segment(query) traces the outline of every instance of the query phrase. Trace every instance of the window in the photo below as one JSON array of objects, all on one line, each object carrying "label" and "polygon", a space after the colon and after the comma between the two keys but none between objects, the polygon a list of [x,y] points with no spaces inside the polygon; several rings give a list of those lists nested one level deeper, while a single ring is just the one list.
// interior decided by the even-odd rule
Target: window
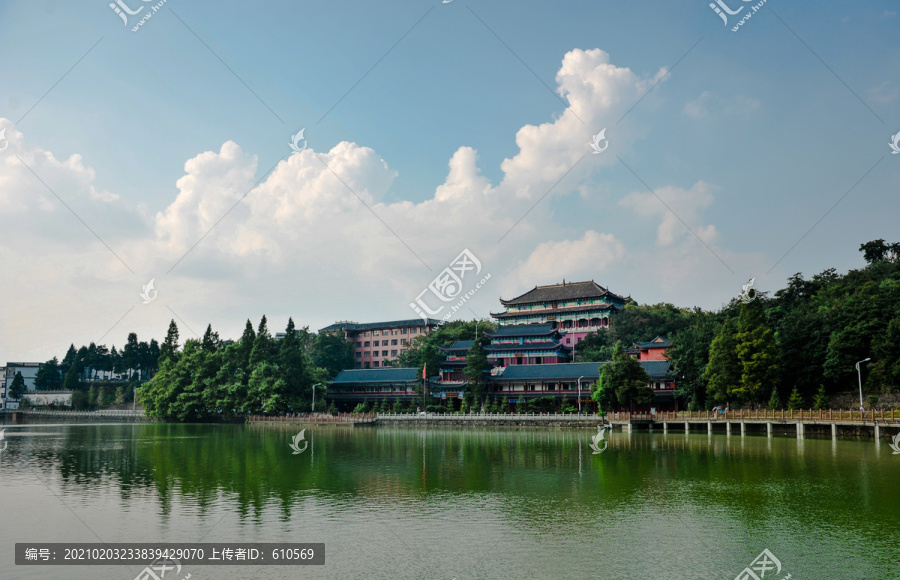
[{"label": "window", "polygon": [[383,340],[382,342],[382,346],[388,346],[388,340]]},{"label": "window", "polygon": [[370,331],[366,331],[365,334],[366,338],[367,337],[371,336],[371,332]]},{"label": "window", "polygon": [[401,329],[401,334],[407,334],[407,330],[408,329],[405,328]]},{"label": "window", "polygon": [[398,334],[398,330],[396,329],[392,329],[391,332],[392,335],[396,335]]},{"label": "window", "polygon": [[423,327],[418,327],[418,331],[419,333],[423,333],[424,331]]},{"label": "window", "polygon": [[366,347],[370,347],[370,341],[365,341],[364,346]]},{"label": "window", "polygon": [[357,352],[355,353],[356,357],[357,358],[361,358],[362,354],[361,352]]},{"label": "window", "polygon": [[374,330],[376,331],[372,331],[374,332],[374,336],[380,336],[380,331],[378,330]]},{"label": "window", "polygon": [[364,353],[364,357],[369,358],[370,358],[371,354],[371,353],[367,351],[367,352]]},{"label": "window", "polygon": [[373,367],[377,367],[379,366],[379,362],[378,361],[374,361],[373,363]]},{"label": "window", "polygon": [[398,353],[398,351],[397,350],[393,350],[392,349],[391,354],[392,357],[396,357]]},{"label": "window", "polygon": [[357,348],[361,348],[362,346],[362,342],[356,342],[356,346]]},{"label": "window", "polygon": [[406,339],[400,339],[401,344],[408,344],[408,340]]},{"label": "window", "polygon": [[387,350],[383,350],[382,352],[382,356],[388,356],[388,352]]},{"label": "window", "polygon": [[396,339],[392,339],[391,341],[391,345],[396,345],[398,344],[398,340]]}]

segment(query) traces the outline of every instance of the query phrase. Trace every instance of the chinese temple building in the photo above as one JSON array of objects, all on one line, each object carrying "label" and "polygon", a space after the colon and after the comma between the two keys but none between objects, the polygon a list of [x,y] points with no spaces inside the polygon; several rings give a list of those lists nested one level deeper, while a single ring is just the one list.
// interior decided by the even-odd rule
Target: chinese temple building
[{"label": "chinese temple building", "polygon": [[464,369],[466,365],[466,359],[468,351],[473,347],[475,341],[457,341],[449,347],[438,347],[441,352],[445,354],[446,358],[440,365],[440,383],[451,385],[463,385],[468,381],[464,374]]},{"label": "chinese temple building", "polygon": [[532,323],[501,326],[493,333],[485,333],[491,340],[491,344],[485,347],[488,361],[495,366],[529,365],[542,364],[553,364],[569,362],[571,358],[571,348],[562,344],[561,340],[562,336],[553,323]]},{"label": "chinese temple building", "polygon": [[627,350],[626,353],[636,358],[640,361],[663,361],[667,360],[665,355],[666,351],[671,345],[667,339],[659,336],[648,342],[633,343],[633,347]]},{"label": "chinese temple building", "polygon": [[[578,406],[579,398],[582,412],[592,413],[598,410],[597,403],[591,399],[592,386],[598,381],[600,367],[608,362],[580,362],[576,363],[512,365],[493,369],[487,382],[486,395],[512,407],[521,399],[527,401],[549,397]],[[417,404],[423,399],[419,388],[423,382],[420,370],[413,368],[382,368],[376,369],[344,370],[332,381],[325,400],[334,401],[341,409],[350,410],[358,403],[385,400],[389,403],[412,401]],[[654,401],[648,406],[659,410],[679,410],[674,395],[674,381],[668,377],[670,365],[668,361],[641,361],[641,365],[650,377],[650,386],[654,393]],[[453,409],[459,409],[459,402],[466,390],[465,379],[444,382],[436,376],[426,381],[426,391],[432,398],[443,401]]]},{"label": "chinese temple building", "polygon": [[351,408],[358,403],[377,401],[385,399],[391,402],[400,401],[413,401],[419,398],[417,389],[423,383],[418,368],[388,368],[374,369],[353,369],[341,371],[330,384],[325,399]]},{"label": "chinese temple building", "polygon": [[671,409],[675,405],[674,396],[676,385],[674,378],[670,377],[669,372],[671,368],[671,363],[666,357],[666,352],[671,344],[667,339],[659,336],[648,342],[634,343],[632,348],[625,353],[638,359],[651,378],[650,386],[654,392],[657,406],[662,408]]},{"label": "chinese temple building", "polygon": [[618,310],[622,309],[631,299],[613,293],[592,281],[568,283],[564,281],[560,284],[539,286],[515,298],[508,300],[500,299],[501,304],[507,309],[503,313],[490,313],[501,325],[540,324],[551,323],[556,330],[565,335],[564,345],[573,346],[588,334],[610,326],[610,317]]}]

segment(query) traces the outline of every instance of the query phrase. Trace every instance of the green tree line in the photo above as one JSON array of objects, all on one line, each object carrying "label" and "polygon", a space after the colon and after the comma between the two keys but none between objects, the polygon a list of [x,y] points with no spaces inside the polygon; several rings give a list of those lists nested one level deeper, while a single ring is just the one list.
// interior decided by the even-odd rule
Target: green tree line
[{"label": "green tree line", "polygon": [[[268,330],[267,318],[263,316],[256,330],[248,319],[242,337],[236,341],[223,341],[209,324],[201,340],[188,339],[180,348],[178,327],[172,320],[165,340],[160,347],[159,370],[140,392],[140,399],[147,414],[172,421],[190,422],[222,419],[227,420],[252,414],[275,414],[310,411],[313,404],[313,386],[318,383],[324,384],[342,370],[353,366],[353,346],[340,335],[324,333],[312,336],[306,327],[298,329],[290,318],[282,338],[276,341]],[[316,410],[324,410],[323,388],[318,391]]]},{"label": "green tree line", "polygon": [[888,393],[900,391],[900,243],[889,244],[880,239],[860,245],[866,265],[842,275],[830,268],[807,279],[799,272],[788,279],[787,286],[769,296],[762,292],[746,303],[736,298],[717,311],[678,308],[670,304],[642,305],[630,304],[612,318],[612,328],[589,336],[577,346],[578,360],[612,360],[616,342],[627,344],[652,340],[655,336],[665,336],[672,344],[666,355],[673,364],[679,399],[693,409],[708,409],[715,405],[740,405],[800,408],[827,408],[829,396],[857,388],[856,362],[871,358],[863,373],[863,388],[871,393]]}]

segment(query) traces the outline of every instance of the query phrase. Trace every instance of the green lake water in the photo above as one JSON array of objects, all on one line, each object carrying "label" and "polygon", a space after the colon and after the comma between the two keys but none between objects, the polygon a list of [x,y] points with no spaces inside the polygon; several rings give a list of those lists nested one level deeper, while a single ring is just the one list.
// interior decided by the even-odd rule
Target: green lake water
[{"label": "green lake water", "polygon": [[768,570],[763,579],[900,579],[900,459],[885,442],[809,438],[662,433],[612,433],[604,453],[591,454],[591,430],[306,426],[307,450],[293,455],[289,443],[300,427],[276,425],[5,425],[8,448],[0,456],[0,579],[135,579],[142,566],[14,566],[15,542],[325,542],[325,566],[186,566],[179,577],[168,572],[164,580],[240,579],[334,578],[513,579],[541,578],[680,579],[734,580],[765,548],[780,562],[782,571]]}]

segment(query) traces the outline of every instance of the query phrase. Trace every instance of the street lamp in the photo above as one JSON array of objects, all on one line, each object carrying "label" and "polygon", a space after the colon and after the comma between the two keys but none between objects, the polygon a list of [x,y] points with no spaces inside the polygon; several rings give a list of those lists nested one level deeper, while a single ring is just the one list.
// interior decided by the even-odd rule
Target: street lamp
[{"label": "street lamp", "polygon": [[867,358],[861,361],[860,361],[855,364],[856,369],[858,372],[859,384],[860,402],[860,406],[861,412],[864,408],[863,401],[862,387],[861,378],[861,370],[860,365],[871,360],[871,358]]},{"label": "street lamp", "polygon": [[311,413],[314,413],[315,401],[315,390],[317,386],[321,386],[323,384],[321,383],[317,383],[313,385],[313,393],[312,402]]},{"label": "street lamp", "polygon": [[579,417],[581,414],[581,380],[585,377],[581,376],[578,379],[578,407]]}]

